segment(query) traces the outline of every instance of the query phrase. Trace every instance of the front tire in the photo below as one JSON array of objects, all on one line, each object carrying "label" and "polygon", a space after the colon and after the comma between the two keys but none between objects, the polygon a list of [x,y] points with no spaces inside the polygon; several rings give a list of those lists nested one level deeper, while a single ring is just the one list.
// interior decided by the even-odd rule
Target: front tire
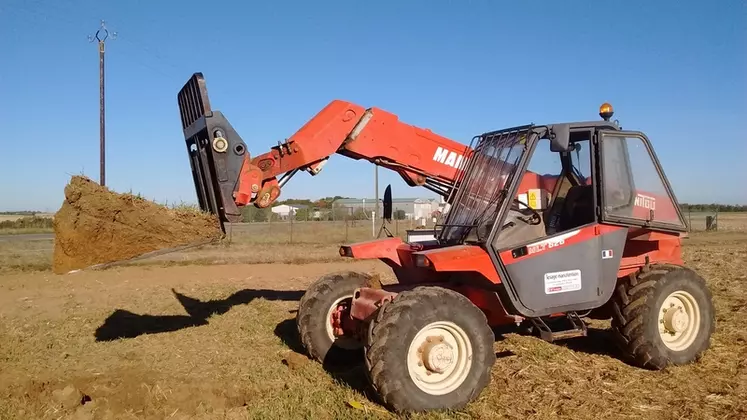
[{"label": "front tire", "polygon": [[310,357],[325,365],[346,364],[361,360],[363,355],[363,343],[354,337],[347,336],[337,337],[333,334],[331,318],[332,313],[338,306],[350,308],[355,289],[368,286],[372,277],[364,273],[349,271],[345,272],[327,274],[310,285],[300,301],[296,321],[298,333],[302,344]]},{"label": "front tire", "polygon": [[464,296],[451,290],[439,287],[419,287],[399,294],[379,311],[369,330],[365,358],[371,384],[387,407],[396,412],[423,411],[437,409],[459,409],[475,399],[490,382],[490,372],[496,358],[493,346],[495,338],[483,312]]},{"label": "front tire", "polygon": [[715,328],[715,319],[711,293],[702,277],[689,268],[673,265],[652,265],[629,277],[618,285],[612,304],[613,315],[612,328],[618,338],[622,348],[635,365],[646,369],[659,370],[669,365],[684,365],[697,360],[710,346],[710,338]]}]

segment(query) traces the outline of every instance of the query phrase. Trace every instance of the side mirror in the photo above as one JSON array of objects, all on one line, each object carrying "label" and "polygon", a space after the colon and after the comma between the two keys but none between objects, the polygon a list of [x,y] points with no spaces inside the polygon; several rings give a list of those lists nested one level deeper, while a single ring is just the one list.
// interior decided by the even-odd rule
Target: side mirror
[{"label": "side mirror", "polygon": [[393,209],[391,189],[391,185],[388,185],[385,190],[384,194],[383,203],[383,219],[391,223]]},{"label": "side mirror", "polygon": [[558,124],[550,127],[549,137],[551,144],[551,152],[566,152],[570,151],[570,129],[568,124]]}]

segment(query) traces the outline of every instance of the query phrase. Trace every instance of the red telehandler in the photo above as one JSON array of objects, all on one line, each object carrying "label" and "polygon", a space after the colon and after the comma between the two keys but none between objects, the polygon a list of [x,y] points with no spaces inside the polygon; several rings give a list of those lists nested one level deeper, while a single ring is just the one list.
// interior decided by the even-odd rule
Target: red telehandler
[{"label": "red telehandler", "polygon": [[[311,285],[300,301],[297,317],[299,337],[310,356],[322,363],[356,357],[365,363],[371,384],[387,407],[398,412],[461,408],[477,397],[488,383],[496,356],[493,347],[496,327],[527,325],[548,342],[586,335],[585,317],[611,317],[612,331],[631,364],[651,370],[693,362],[708,348],[715,325],[712,296],[702,277],[682,263],[681,240],[688,230],[673,191],[647,138],[642,132],[621,130],[608,103],[599,108],[603,120],[514,127],[477,135],[469,147],[423,129],[400,122],[395,114],[335,99],[288,139],[262,155],[251,157],[245,144],[221,112],[211,109],[203,76],[196,72],[177,95],[200,208],[218,215],[222,223],[240,220],[240,206],[268,207],[279,197],[281,187],[300,170],[316,175],[334,152],[394,170],[411,186],[423,186],[446,197],[448,209],[429,240],[406,240],[390,237],[340,246],[341,257],[380,260],[392,268],[398,283],[383,286],[365,273],[349,272],[327,274]],[[391,219],[391,194],[385,194],[384,218]]]}]

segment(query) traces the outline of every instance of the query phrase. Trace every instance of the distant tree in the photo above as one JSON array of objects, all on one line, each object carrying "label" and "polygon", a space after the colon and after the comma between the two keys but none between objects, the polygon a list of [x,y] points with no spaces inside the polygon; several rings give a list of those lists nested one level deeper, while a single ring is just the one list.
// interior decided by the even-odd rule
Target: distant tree
[{"label": "distant tree", "polygon": [[747,212],[747,205],[718,204],[714,203],[708,204],[695,204],[683,203],[679,206],[683,212],[691,211],[692,212]]},{"label": "distant tree", "polygon": [[363,220],[368,219],[369,215],[369,213],[365,211],[365,210],[361,208],[358,208],[354,210],[353,215],[353,219],[358,220]]},{"label": "distant tree", "polygon": [[[328,216],[323,216],[336,220],[343,220],[346,216],[350,216],[359,220],[366,219],[368,212],[358,209],[351,213],[349,209],[343,206],[334,205],[335,200],[350,198],[349,197],[337,196],[325,197],[316,200],[293,198],[278,201],[275,205],[287,204],[291,205],[295,204],[308,206],[307,214],[311,214],[312,209],[332,209]],[[712,203],[708,204],[704,203],[681,203],[682,212],[747,212],[747,205],[724,204]],[[246,206],[242,211],[243,221],[262,221],[275,220],[278,216],[266,209],[257,209],[253,206]],[[34,212],[28,211],[21,212],[0,212],[0,214],[24,214],[33,215]],[[393,218],[400,220],[404,218],[400,211],[394,211]],[[306,214],[302,212],[303,220],[306,220]]]},{"label": "distant tree", "polygon": [[406,217],[406,213],[404,210],[400,209],[393,211],[393,218],[396,220],[404,220]]},{"label": "distant tree", "polygon": [[307,208],[300,208],[296,210],[295,215],[295,220],[300,221],[304,221],[309,219],[309,209]]},{"label": "distant tree", "polygon": [[0,221],[0,229],[21,229],[38,228],[49,229],[53,228],[53,219],[51,218],[32,216],[25,216],[15,220],[10,220]]},{"label": "distant tree", "polygon": [[313,202],[311,200],[307,199],[285,199],[287,200],[282,200],[275,203],[275,205],[280,205],[284,204],[291,205],[295,205],[293,204],[300,205],[313,206]]},{"label": "distant tree", "polygon": [[333,207],[332,211],[330,217],[331,215],[332,220],[344,220],[349,217],[350,213],[348,208],[341,206],[338,205]]},{"label": "distant tree", "polygon": [[241,212],[242,214],[242,222],[265,222],[270,220],[271,210],[268,208],[261,209],[257,208],[253,205],[249,205],[242,208]]}]

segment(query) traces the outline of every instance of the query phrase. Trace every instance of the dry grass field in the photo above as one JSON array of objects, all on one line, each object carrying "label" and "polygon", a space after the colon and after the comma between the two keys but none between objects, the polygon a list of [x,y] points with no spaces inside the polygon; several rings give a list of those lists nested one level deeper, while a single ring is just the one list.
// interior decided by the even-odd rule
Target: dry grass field
[{"label": "dry grass field", "polygon": [[[350,269],[382,273],[383,279],[391,279],[388,269],[377,261],[346,262],[337,255],[337,244],[371,239],[371,222],[350,226],[313,222],[293,224],[292,242],[289,225],[234,225],[229,243],[180,252],[101,271],[87,271],[58,276],[50,273],[52,239],[45,235],[12,238],[0,236],[0,419],[284,419],[397,418],[382,408],[368,388],[361,367],[330,371],[304,357],[294,330],[294,309],[306,286],[325,272]],[[414,415],[415,419],[747,419],[747,327],[747,215],[721,213],[718,232],[693,232],[685,242],[684,259],[705,277],[714,294],[718,324],[711,348],[699,363],[655,372],[640,370],[621,361],[609,340],[606,321],[593,321],[589,336],[552,344],[513,332],[499,334],[494,348],[499,358],[493,370],[491,385],[477,401],[461,412]]]},{"label": "dry grass field", "polygon": [[51,225],[54,214],[50,213],[37,213],[32,216],[28,214],[0,214],[0,235],[28,234],[31,233],[51,233],[53,230]]},{"label": "dry grass field", "polygon": [[[20,214],[0,214],[0,222],[9,221],[15,221],[24,217],[28,217],[28,215]],[[36,213],[35,216],[45,218],[49,218],[53,217],[54,213]]]}]

